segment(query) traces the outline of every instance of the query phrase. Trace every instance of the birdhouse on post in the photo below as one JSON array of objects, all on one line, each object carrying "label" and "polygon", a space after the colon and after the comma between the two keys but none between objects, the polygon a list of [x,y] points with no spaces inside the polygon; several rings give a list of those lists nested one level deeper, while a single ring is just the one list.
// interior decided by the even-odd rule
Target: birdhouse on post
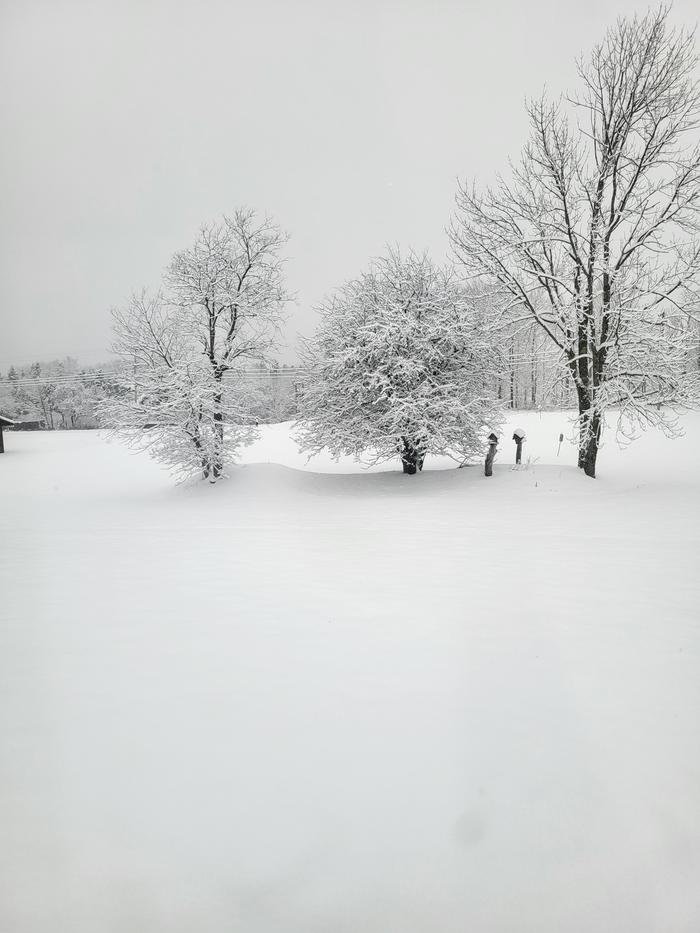
[{"label": "birdhouse on post", "polygon": [[14,426],[14,422],[8,418],[4,416],[0,415],[0,454],[4,453],[3,428],[8,427]]},{"label": "birdhouse on post", "polygon": [[485,463],[485,476],[489,477],[492,476],[492,465],[496,454],[498,441],[498,436],[492,432],[488,437],[488,443],[489,445]]},{"label": "birdhouse on post", "polygon": [[516,459],[515,461],[516,465],[521,464],[522,446],[526,436],[525,433],[521,428],[516,428],[513,434],[513,439],[516,444]]}]

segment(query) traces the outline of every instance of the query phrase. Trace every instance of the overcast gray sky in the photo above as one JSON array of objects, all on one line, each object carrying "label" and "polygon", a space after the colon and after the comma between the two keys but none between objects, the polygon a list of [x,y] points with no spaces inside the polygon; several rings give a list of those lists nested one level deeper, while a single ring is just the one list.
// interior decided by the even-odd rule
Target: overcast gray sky
[{"label": "overcast gray sky", "polygon": [[[270,213],[290,234],[287,282],[298,298],[291,311],[286,359],[294,359],[295,333],[314,329],[313,305],[333,286],[356,274],[388,242],[429,249],[437,260],[447,254],[445,227],[451,213],[457,175],[487,182],[519,149],[526,134],[523,100],[547,87],[557,93],[575,85],[574,57],[594,44],[617,15],[647,8],[625,0],[589,1],[355,0],[251,0],[247,4],[233,0],[0,0],[0,69],[2,96],[0,279],[1,298],[0,367],[70,354],[87,363],[110,357],[110,306],[122,304],[133,289],[156,284],[172,252],[189,244],[201,223],[243,204]],[[675,24],[695,24],[698,3],[676,0],[672,17]]]}]

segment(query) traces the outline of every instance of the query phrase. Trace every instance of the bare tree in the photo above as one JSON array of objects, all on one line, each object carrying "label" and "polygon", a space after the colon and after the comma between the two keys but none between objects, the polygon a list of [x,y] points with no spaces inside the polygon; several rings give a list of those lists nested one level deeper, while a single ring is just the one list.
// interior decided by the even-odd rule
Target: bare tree
[{"label": "bare tree", "polygon": [[465,184],[460,187],[450,233],[456,255],[469,272],[494,288],[493,298],[511,318],[531,317],[561,351],[561,359],[575,385],[579,415],[579,466],[593,478],[605,412],[619,406],[618,430],[631,437],[635,426],[657,425],[673,434],[675,422],[672,407],[692,403],[698,396],[698,373],[690,363],[696,341],[689,319],[699,311],[700,251],[700,153],[697,136],[700,96],[694,74],[697,62],[692,33],[669,28],[667,7],[643,16],[618,21],[588,58],[577,65],[582,87],[576,96],[550,104],[543,98],[528,105],[531,135],[509,179],[499,178],[496,187],[480,193]]},{"label": "bare tree", "polygon": [[116,340],[114,348],[124,362],[121,393],[102,404],[101,421],[134,446],[147,450],[181,477],[199,473],[214,483],[222,474],[226,461],[254,435],[252,408],[258,397],[247,381],[235,376],[242,360],[262,360],[273,344],[286,295],[283,287],[280,250],[286,237],[268,220],[258,222],[253,211],[237,211],[232,218],[203,227],[194,246],[175,255],[165,275],[165,289],[152,297],[145,293],[133,297],[126,309],[113,311]]},{"label": "bare tree", "polygon": [[224,375],[241,359],[262,359],[272,346],[287,295],[283,285],[281,249],[287,238],[270,220],[258,221],[253,211],[237,210],[231,218],[202,227],[198,239],[192,247],[175,254],[164,279],[171,302],[182,310],[179,322],[180,331],[200,348],[208,363],[213,384],[212,414],[219,450],[214,451],[212,462],[212,477],[219,478],[223,464],[224,422]]}]

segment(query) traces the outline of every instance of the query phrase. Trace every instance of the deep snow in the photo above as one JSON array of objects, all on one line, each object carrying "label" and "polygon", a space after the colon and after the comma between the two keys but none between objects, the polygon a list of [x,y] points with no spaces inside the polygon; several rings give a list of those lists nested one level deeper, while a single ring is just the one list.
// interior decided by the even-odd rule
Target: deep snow
[{"label": "deep snow", "polygon": [[[0,790],[0,930],[9,933],[315,933],[579,933],[689,933],[700,929],[700,414],[686,417],[688,436],[674,442],[649,433],[622,453],[610,442],[599,457],[599,479],[591,482],[576,469],[570,444],[556,456],[562,414],[517,413],[508,427],[492,479],[478,466],[407,477],[398,472],[359,471],[352,462],[304,461],[283,425],[267,427],[225,484],[176,487],[159,467],[92,432],[8,434],[0,466]],[[530,469],[511,471],[514,426],[527,430]]]}]

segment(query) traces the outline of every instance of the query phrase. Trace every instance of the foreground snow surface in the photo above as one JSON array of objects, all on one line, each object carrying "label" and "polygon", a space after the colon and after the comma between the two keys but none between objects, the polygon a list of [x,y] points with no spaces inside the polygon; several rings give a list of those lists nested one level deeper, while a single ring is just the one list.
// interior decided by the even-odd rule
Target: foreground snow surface
[{"label": "foreground snow surface", "polygon": [[152,462],[92,433],[8,434],[0,466],[0,785],[0,930],[10,933],[442,933],[644,933],[700,930],[700,415],[686,417],[687,436],[674,442],[650,433],[624,452],[609,443],[600,455],[598,481],[578,472],[568,442],[557,457],[557,435],[568,430],[565,414],[520,414],[509,424],[527,430],[530,468],[511,471],[512,442],[505,440],[491,480],[477,467],[404,476],[399,472],[363,472],[353,462],[305,461],[290,439],[288,425],[269,426],[225,483],[178,486]]}]

